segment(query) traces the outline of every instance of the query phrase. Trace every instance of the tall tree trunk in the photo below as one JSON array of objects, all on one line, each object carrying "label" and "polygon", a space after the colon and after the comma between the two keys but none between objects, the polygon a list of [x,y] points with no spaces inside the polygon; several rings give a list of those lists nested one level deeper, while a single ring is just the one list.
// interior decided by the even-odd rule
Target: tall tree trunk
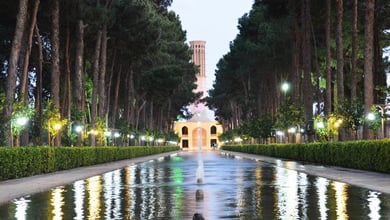
[{"label": "tall tree trunk", "polygon": [[[69,15],[67,15],[66,20],[66,33],[64,57],[64,77],[63,75],[64,82],[62,96],[61,113],[61,117],[66,118],[70,121],[71,119],[71,98],[72,96],[70,86],[71,86],[71,82],[70,51],[70,28]],[[67,5],[66,10],[68,13],[69,9],[69,6]],[[68,0],[67,4],[69,4]]]},{"label": "tall tree trunk", "polygon": [[[293,90],[293,103],[297,103],[298,102],[301,95],[300,83],[301,79],[300,74],[300,55],[301,35],[298,24],[299,22],[299,16],[297,12],[297,8],[294,8],[294,39],[293,43],[292,60],[293,75],[292,82],[293,87],[292,92]],[[293,7],[296,7],[295,3]]]},{"label": "tall tree trunk", "polygon": [[105,24],[102,30],[102,43],[101,47],[100,64],[99,86],[99,114],[98,114],[100,118],[104,118],[107,112],[106,107],[107,100],[106,99],[106,88],[105,81],[106,75],[107,45],[107,25]]},{"label": "tall tree trunk", "polygon": [[153,129],[154,127],[153,123],[154,119],[154,104],[153,99],[151,102],[150,100],[149,107],[150,108],[149,111],[148,124],[148,128]]},{"label": "tall tree trunk", "polygon": [[[129,70],[128,92],[129,96],[129,112],[128,118],[129,116],[127,123],[130,124],[137,124],[138,127],[139,117],[136,119],[135,118],[135,113],[136,107],[140,101],[142,99],[138,98],[142,96],[138,96],[136,99],[136,94],[134,86],[134,72],[131,65],[129,69]],[[137,120],[137,122],[136,122],[133,120]]]},{"label": "tall tree trunk", "polygon": [[357,41],[358,29],[357,25],[358,19],[358,0],[353,0],[353,12],[352,31],[352,41],[351,68],[351,99],[352,101],[356,99],[357,94],[356,93],[357,75],[356,71],[357,63]]},{"label": "tall tree trunk", "polygon": [[[144,110],[145,108],[146,102],[147,104],[146,100],[143,100],[142,104],[140,106],[137,111],[137,113],[134,124],[135,124],[135,130],[137,130],[138,132],[139,126],[141,113],[142,111],[145,112]],[[144,122],[145,124],[145,119]]]},{"label": "tall tree trunk", "polygon": [[[304,105],[305,121],[308,123],[313,123],[313,101],[314,103],[313,94],[314,96],[313,90],[313,86],[311,80],[311,24],[311,19],[310,0],[301,0],[303,1],[301,12],[302,10],[302,22],[303,30],[302,34],[303,62],[303,70],[304,74],[303,85],[303,90],[307,95],[304,100]],[[308,139],[309,141],[313,141],[313,135],[309,134]]]},{"label": "tall tree trunk", "polygon": [[[377,20],[377,13],[375,13],[374,18],[373,41],[373,84],[380,87],[385,88],[387,87],[386,80],[385,68],[383,64],[383,48],[381,44],[381,37],[380,37],[382,33],[381,27],[379,27],[379,22],[375,21]],[[384,91],[380,90],[374,90],[373,101],[374,104],[385,104],[386,102],[386,95]],[[381,6],[376,6],[374,7],[378,9]],[[378,5],[379,0],[374,4]],[[389,6],[390,8],[390,3]]]},{"label": "tall tree trunk", "polygon": [[[40,2],[39,0],[35,0],[34,2],[33,11],[31,15],[31,21],[27,37],[27,43],[26,52],[24,57],[23,66],[20,83],[20,90],[19,92],[21,100],[22,101],[24,106],[28,105],[29,92],[28,91],[28,74],[29,64],[31,52],[33,36],[35,28],[36,23],[36,19],[39,7]],[[20,137],[20,142],[19,142],[21,146],[28,145],[29,141],[29,133],[26,129],[21,132]]]},{"label": "tall tree trunk", "polygon": [[77,30],[76,39],[77,37],[76,45],[75,66],[73,88],[73,95],[75,110],[76,108],[78,114],[82,114],[81,118],[77,118],[83,123],[84,123],[84,110],[85,106],[84,103],[84,71],[83,67],[84,57],[83,53],[84,53],[84,28],[83,20],[78,20],[77,25]]},{"label": "tall tree trunk", "polygon": [[4,135],[7,146],[12,146],[13,139],[12,138],[11,118],[12,114],[15,95],[16,83],[18,71],[18,64],[19,54],[21,47],[21,43],[26,22],[27,16],[28,0],[19,0],[19,10],[17,16],[15,31],[13,39],[12,44],[8,66],[8,74],[6,88],[6,105],[3,111],[4,116],[7,121],[4,128],[5,133]]},{"label": "tall tree trunk", "polygon": [[131,76],[132,72],[131,69],[131,65],[130,68],[129,66],[125,75],[125,91],[127,96],[125,98],[126,101],[124,103],[124,120],[125,120],[127,124],[130,124],[130,111],[132,103],[131,84],[130,80],[132,80]]},{"label": "tall tree trunk", "polygon": [[[170,126],[172,123],[171,118],[172,104],[172,100],[170,96],[168,99],[168,100],[167,104],[168,102],[167,110],[166,119],[170,121],[167,121],[166,128],[165,126],[164,132],[168,133],[170,129],[171,126]],[[214,120],[213,118],[212,120]]]},{"label": "tall tree trunk", "polygon": [[[335,97],[336,105],[334,105],[338,108],[345,108],[342,106],[345,100],[344,99],[344,60],[343,37],[343,0],[336,0],[336,15],[337,19],[336,28],[336,41],[337,73],[337,96]],[[338,135],[339,140],[344,140],[345,138],[345,134],[344,129],[340,129],[339,132],[339,137]]]},{"label": "tall tree trunk", "polygon": [[120,86],[121,82],[121,78],[122,68],[122,64],[120,64],[118,72],[118,74],[115,87],[115,93],[113,97],[114,97],[114,103],[112,105],[112,117],[111,122],[112,120],[112,124],[115,128],[116,118],[118,114],[118,109],[119,91]]},{"label": "tall tree trunk", "polygon": [[35,113],[37,134],[35,135],[35,139],[34,141],[36,146],[42,146],[43,128],[42,130],[43,120],[42,98],[42,82],[43,50],[43,45],[38,27],[37,24],[35,27],[36,37],[37,35],[38,49],[39,58],[37,72],[36,92]]},{"label": "tall tree trunk", "polygon": [[344,95],[344,75],[343,70],[344,66],[343,45],[343,0],[336,0],[337,21],[336,28],[336,45],[337,67],[337,97],[335,97],[337,104],[336,106],[339,106],[341,100],[342,101],[343,101]]},{"label": "tall tree trunk", "polygon": [[[370,112],[373,104],[374,85],[373,84],[373,48],[374,14],[375,0],[366,0],[365,28],[364,65],[364,111],[366,116]],[[364,139],[368,139],[373,137],[373,132],[368,129],[368,126],[364,126],[363,137]]]},{"label": "tall tree trunk", "polygon": [[[108,87],[106,95],[107,99],[107,113],[105,114],[109,115],[112,114],[111,98],[111,90],[113,79],[115,66],[116,64],[116,49],[114,49],[112,58],[111,63],[110,71],[109,74],[109,78]],[[107,122],[107,126],[110,126],[109,122],[108,124]],[[113,124],[112,120],[110,123]]]},{"label": "tall tree trunk", "polygon": [[326,76],[326,80],[325,101],[325,115],[327,116],[331,113],[332,109],[332,84],[331,63],[331,47],[330,43],[331,37],[331,0],[327,0],[326,9],[326,23],[325,27],[326,47]]},{"label": "tall tree trunk", "polygon": [[[60,99],[59,95],[60,87],[60,58],[59,54],[60,46],[59,33],[60,29],[59,20],[59,0],[54,0],[54,7],[52,13],[52,31],[51,54],[51,92],[53,103],[56,109],[60,110]],[[61,133],[59,132],[54,139],[53,146],[61,146]]]},{"label": "tall tree trunk", "polygon": [[[99,86],[99,63],[101,50],[101,44],[102,32],[100,29],[97,34],[95,48],[94,60],[93,73],[93,82],[91,108],[91,130],[95,130],[96,126],[96,122],[97,104],[97,97]],[[90,134],[90,142],[91,146],[95,146],[96,144],[95,134]]]},{"label": "tall tree trunk", "polygon": [[31,21],[30,26],[28,31],[26,52],[24,57],[23,66],[20,83],[20,97],[21,97],[24,104],[26,104],[28,100],[28,87],[27,83],[28,79],[28,73],[29,63],[31,52],[33,36],[35,28],[37,14],[38,12],[40,2],[39,0],[35,0],[34,2],[33,11],[31,17]]}]

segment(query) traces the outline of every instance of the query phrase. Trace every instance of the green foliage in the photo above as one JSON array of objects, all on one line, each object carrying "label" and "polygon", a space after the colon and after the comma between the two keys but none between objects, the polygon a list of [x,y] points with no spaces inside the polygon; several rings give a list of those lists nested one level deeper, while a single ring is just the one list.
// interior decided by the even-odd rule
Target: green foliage
[{"label": "green foliage", "polygon": [[301,105],[289,104],[286,99],[286,102],[282,103],[275,116],[276,120],[274,126],[275,130],[276,129],[286,130],[292,126],[297,126],[301,127],[303,123],[303,106]]},{"label": "green foliage", "polygon": [[239,136],[240,131],[237,129],[232,129],[230,130],[229,130],[225,132],[220,135],[219,134],[219,139],[221,142],[228,143],[233,143],[235,137]]},{"label": "green foliage", "polygon": [[12,114],[11,121],[12,130],[13,134],[15,137],[19,135],[20,132],[26,128],[26,124],[33,116],[35,111],[31,106],[23,104],[22,102],[15,102],[14,105],[14,110]]},{"label": "green foliage", "polygon": [[47,131],[49,135],[50,139],[50,144],[56,135],[60,133],[63,128],[64,128],[68,121],[67,119],[61,119],[61,116],[59,110],[54,104],[51,100],[50,100],[46,102],[45,109],[43,117],[44,118],[44,122],[43,126]]},{"label": "green foliage", "polygon": [[381,107],[376,105],[374,105],[371,107],[371,111],[369,114],[374,118],[370,119],[368,114],[364,119],[364,124],[368,125],[369,128],[375,132],[376,136],[378,136],[378,129],[380,128],[382,120],[384,120],[385,115],[384,117],[383,115],[383,119],[380,112],[378,111],[382,111]]},{"label": "green foliage", "polygon": [[356,169],[372,171],[386,173],[390,173],[390,140],[379,140],[377,141],[364,141],[342,142],[327,142],[303,144],[277,144],[255,145],[226,145],[222,146],[222,150],[234,151],[268,156],[289,159],[299,161],[324,165],[337,166]]},{"label": "green foliage", "polygon": [[272,133],[273,123],[272,116],[268,114],[265,114],[260,117],[255,118],[251,120],[246,121],[241,127],[241,130],[243,134],[245,134],[250,137],[254,138],[258,138],[260,137],[264,139],[271,137]]},{"label": "green foliage", "polygon": [[339,107],[338,110],[339,113],[342,117],[344,122],[344,126],[351,129],[356,132],[357,132],[358,127],[364,123],[364,107],[362,98],[359,98],[349,101],[342,101],[341,106],[343,107]]},{"label": "green foliage", "polygon": [[318,115],[314,118],[314,127],[316,132],[318,136],[320,141],[327,141],[329,140],[329,136],[327,124],[327,120],[324,118]]},{"label": "green foliage", "polygon": [[317,136],[318,136],[320,141],[333,141],[338,134],[339,134],[339,129],[343,126],[344,122],[343,116],[335,114],[336,113],[331,113],[325,118],[321,116],[317,115],[314,120],[314,126],[316,130]]},{"label": "green foliage", "polygon": [[[239,33],[230,45],[230,51],[221,58],[217,64],[216,79],[208,99],[208,105],[217,110],[215,115],[227,124],[239,118],[241,123],[254,118],[247,118],[247,115],[260,115],[265,112],[274,115],[276,110],[287,111],[281,105],[279,109],[278,103],[283,101],[276,88],[280,79],[288,79],[294,82],[294,102],[307,100],[305,96],[314,96],[314,102],[323,102],[326,86],[325,71],[326,63],[326,41],[324,25],[326,21],[326,1],[314,1],[310,8],[311,14],[310,44],[312,57],[307,58],[312,62],[311,80],[314,90],[312,94],[306,94],[306,88],[302,87],[303,72],[302,67],[302,56],[305,57],[302,45],[304,30],[302,16],[303,6],[293,1],[255,1],[251,10],[240,18],[238,24]],[[380,59],[382,49],[389,45],[389,11],[385,1],[375,2],[376,13],[375,20],[376,26],[375,55],[378,59],[375,65],[375,102],[383,103],[388,89],[385,85],[385,71],[389,64]],[[344,77],[345,97],[350,97],[351,88],[352,24],[352,1],[346,1],[344,6],[343,39],[344,60],[348,61],[344,67]],[[358,1],[358,18],[357,25],[358,29],[356,50],[357,60],[355,72],[356,76],[357,96],[363,97],[364,38],[364,14],[365,6],[363,1]],[[361,110],[351,103],[342,107],[346,114],[344,126],[356,130],[362,123],[363,114],[357,115]],[[334,35],[329,42],[331,51],[330,66],[333,74],[337,66],[336,45]],[[276,121],[277,127],[285,129],[288,123],[280,116]],[[334,17],[336,7],[332,7],[331,16]],[[307,124],[312,120],[311,116],[304,119]],[[345,115],[338,110],[334,109],[335,113]],[[308,107],[305,111],[309,112],[306,116],[311,115]],[[242,115],[235,115],[237,111]]]},{"label": "green foliage", "polygon": [[0,167],[1,171],[0,176],[0,180],[4,180],[24,177],[47,173],[63,170],[103,163],[145,156],[179,150],[179,148],[175,146],[143,147],[137,147],[132,147],[18,147],[16,148],[0,147]]}]

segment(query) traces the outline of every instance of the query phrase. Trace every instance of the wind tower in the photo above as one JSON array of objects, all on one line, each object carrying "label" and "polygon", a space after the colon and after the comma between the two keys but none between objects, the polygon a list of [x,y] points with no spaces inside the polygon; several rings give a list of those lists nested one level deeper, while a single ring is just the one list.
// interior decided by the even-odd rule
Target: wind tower
[{"label": "wind tower", "polygon": [[[202,98],[206,97],[206,69],[205,52],[205,48],[206,42],[204,41],[199,40],[195,41],[190,41],[190,48],[191,48],[193,52],[192,57],[192,62],[198,67],[199,71],[196,75],[197,77],[197,82],[196,80],[197,88],[193,91],[197,93],[200,92],[202,93]],[[193,114],[199,113],[205,110],[205,107],[199,100],[197,101],[191,105],[190,109]]]},{"label": "wind tower", "polygon": [[[179,135],[181,140],[180,145],[181,149],[191,151],[198,150],[199,146],[202,149],[211,150],[212,146],[219,145],[218,135],[222,133],[222,126],[216,121],[207,117],[210,115],[214,118],[214,113],[210,110],[199,100],[198,100],[190,105],[190,110],[192,114],[192,118],[186,121],[180,121],[175,123],[175,132]],[[202,95],[200,99],[205,98],[207,94],[206,85],[206,42],[201,40],[194,41],[190,41],[190,47],[193,52],[191,61],[197,66],[199,71],[196,75],[196,83],[197,87],[193,91],[197,93],[201,91]]]}]

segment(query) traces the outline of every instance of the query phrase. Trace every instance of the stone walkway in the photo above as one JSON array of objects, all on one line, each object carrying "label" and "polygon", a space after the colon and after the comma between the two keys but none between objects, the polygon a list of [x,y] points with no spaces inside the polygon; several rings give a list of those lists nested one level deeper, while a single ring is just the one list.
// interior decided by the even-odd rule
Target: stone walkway
[{"label": "stone walkway", "polygon": [[[85,167],[84,167],[52,173],[17,179],[4,181],[0,182],[0,204],[5,203],[13,199],[35,193],[47,191],[58,186],[70,184],[77,181],[125,167],[129,165],[162,157],[177,153],[176,151],[167,153],[131,159]],[[390,174],[386,174],[336,167],[309,165],[304,165],[294,161],[289,161],[289,165],[288,169],[292,169],[312,175],[319,176],[338,181],[384,193],[390,195]],[[245,158],[260,160],[276,165],[285,167],[284,164],[288,161],[283,161],[279,159],[268,157],[234,152],[222,151],[222,152]]]}]

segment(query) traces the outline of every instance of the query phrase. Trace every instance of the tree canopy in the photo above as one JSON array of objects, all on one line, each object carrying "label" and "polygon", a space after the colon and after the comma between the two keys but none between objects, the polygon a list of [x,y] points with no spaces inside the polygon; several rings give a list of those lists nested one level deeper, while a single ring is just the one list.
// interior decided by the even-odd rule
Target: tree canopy
[{"label": "tree canopy", "polygon": [[[376,88],[387,88],[385,71],[389,64],[383,58],[383,49],[390,45],[389,36],[389,4],[385,1],[376,1],[373,10],[374,18],[369,14],[371,1],[356,1],[356,20],[353,19],[354,0],[334,1],[302,0],[255,0],[251,10],[240,18],[238,22],[239,33],[231,43],[229,52],[219,60],[215,74],[216,79],[207,99],[208,106],[215,110],[216,116],[223,124],[225,130],[246,128],[252,122],[265,117],[271,117],[274,128],[287,131],[289,125],[302,128],[310,128],[316,115],[327,119],[333,114],[342,115],[346,119],[357,121],[361,119],[350,119],[356,115],[347,115],[347,107],[360,102],[361,110],[366,105],[387,103],[383,92]],[[370,63],[372,67],[373,85],[365,83],[370,73],[366,69]],[[372,44],[372,58],[370,61],[366,48]],[[287,91],[282,91],[281,86],[285,81],[290,85]],[[362,98],[371,90],[371,102]],[[329,18],[330,39],[326,38],[327,24]],[[372,19],[373,29],[367,28],[366,24]],[[346,128],[352,129],[351,123],[345,123]],[[341,24],[341,31],[337,31],[336,24]],[[326,76],[328,66],[330,71],[330,77]],[[329,51],[330,59],[327,63],[327,51]],[[261,132],[257,133],[253,138],[258,138]],[[351,37],[356,32],[356,41]],[[366,36],[373,36],[373,42]],[[329,2],[329,15],[326,9]],[[332,101],[324,102],[328,97]],[[329,106],[330,112],[324,111]],[[355,32],[353,28],[355,24],[357,28]]]},{"label": "tree canopy", "polygon": [[[186,34],[177,15],[168,9],[173,0],[147,0],[143,1],[133,0],[84,0],[70,1],[25,0],[21,1],[1,1],[0,37],[1,85],[0,91],[9,107],[3,109],[4,129],[1,129],[4,144],[13,145],[16,141],[6,137],[11,125],[9,119],[17,110],[12,105],[22,101],[23,91],[27,91],[27,100],[35,110],[35,116],[30,118],[29,126],[33,128],[35,140],[26,139],[27,143],[33,141],[39,145],[43,143],[43,137],[47,136],[40,127],[53,127],[42,120],[48,120],[43,112],[47,109],[60,113],[60,119],[66,119],[67,123],[62,130],[62,144],[60,136],[54,139],[59,141],[51,144],[69,145],[76,142],[72,129],[77,124],[83,125],[84,134],[91,136],[88,143],[93,145],[105,139],[102,133],[97,135],[91,131],[114,129],[123,131],[123,135],[140,132],[146,130],[170,133],[172,125],[178,115],[186,115],[186,107],[197,97],[192,91],[196,85],[196,67],[190,62],[192,53],[186,42]],[[20,83],[23,78],[22,71],[23,64],[27,66],[27,82],[25,86]],[[15,71],[11,71],[10,64],[13,59],[17,61]],[[26,53],[31,40],[31,54]],[[38,6],[36,16],[33,12],[34,6]],[[27,34],[29,30],[33,33],[30,38]],[[36,17],[36,23],[29,22]],[[10,87],[15,82],[16,88]],[[52,102],[47,100],[59,100]]]}]

